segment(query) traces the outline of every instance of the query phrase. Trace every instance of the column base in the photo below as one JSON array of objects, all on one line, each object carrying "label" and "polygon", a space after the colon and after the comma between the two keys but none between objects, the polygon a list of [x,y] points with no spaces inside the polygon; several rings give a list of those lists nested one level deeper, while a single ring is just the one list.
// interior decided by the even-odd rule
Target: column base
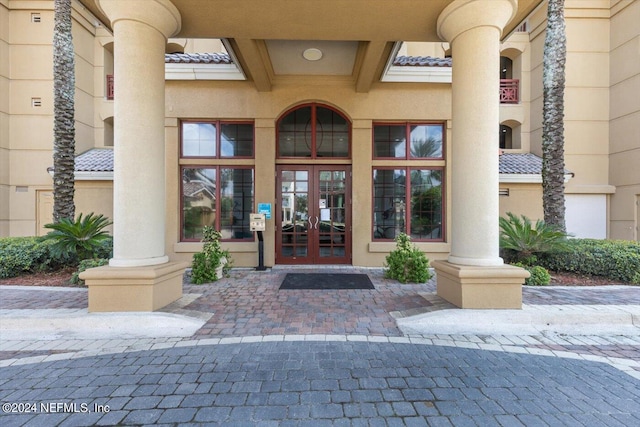
[{"label": "column base", "polygon": [[90,269],[80,274],[80,278],[84,280],[88,287],[88,312],[95,312],[155,311],[182,297],[183,274],[189,263],[177,262],[172,262],[159,265],[132,267],[118,267],[106,266]]},{"label": "column base", "polygon": [[522,285],[529,274],[526,270],[511,265],[493,266],[487,267],[460,265],[438,260],[432,262],[432,267],[436,270],[437,278],[437,295],[461,308],[480,309],[522,309]]}]

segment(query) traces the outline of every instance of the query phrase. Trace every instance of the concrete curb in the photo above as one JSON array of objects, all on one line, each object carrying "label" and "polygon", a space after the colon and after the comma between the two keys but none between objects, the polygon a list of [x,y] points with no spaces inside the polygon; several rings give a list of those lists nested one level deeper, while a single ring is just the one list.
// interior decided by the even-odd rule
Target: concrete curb
[{"label": "concrete curb", "polygon": [[548,332],[563,333],[575,335],[609,334],[640,335],[640,305],[611,306],[603,305],[577,305],[529,306],[525,305],[522,310],[472,310],[448,309],[397,319],[398,326],[406,334],[473,334],[530,335]]},{"label": "concrete curb", "polygon": [[204,320],[171,313],[155,312],[100,313],[88,313],[86,309],[43,309],[41,310],[0,310],[0,316],[1,332],[3,341],[14,340],[35,340],[80,339],[112,339],[135,338],[175,337],[190,337],[205,324]]}]

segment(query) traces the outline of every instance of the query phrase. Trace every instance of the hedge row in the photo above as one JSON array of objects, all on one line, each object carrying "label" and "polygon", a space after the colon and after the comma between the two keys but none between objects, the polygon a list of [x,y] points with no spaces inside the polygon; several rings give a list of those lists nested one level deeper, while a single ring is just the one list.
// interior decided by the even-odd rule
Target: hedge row
[{"label": "hedge row", "polygon": [[595,276],[601,276],[620,281],[636,284],[640,284],[640,242],[585,239],[570,239],[568,248],[560,252],[547,253],[539,255],[537,264],[553,271],[563,271]]},{"label": "hedge row", "polygon": [[26,273],[31,272],[52,270],[60,266],[60,260],[56,260],[52,258],[49,248],[53,242],[43,241],[35,237],[12,237],[0,239],[0,278],[14,277]]},{"label": "hedge row", "polygon": [[[55,242],[51,240],[46,240],[36,237],[11,237],[7,238],[0,238],[0,278],[8,278],[31,272],[52,271],[59,269],[65,266],[72,266],[78,264],[78,260],[61,256],[55,256],[50,248]],[[102,243],[98,256],[104,258],[109,258],[110,256],[112,242],[110,238]]]}]

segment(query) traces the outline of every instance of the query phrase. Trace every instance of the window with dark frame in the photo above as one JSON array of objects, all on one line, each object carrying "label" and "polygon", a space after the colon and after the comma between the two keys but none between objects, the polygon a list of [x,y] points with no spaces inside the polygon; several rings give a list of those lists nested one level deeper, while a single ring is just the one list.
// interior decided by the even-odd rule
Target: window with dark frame
[{"label": "window with dark frame", "polygon": [[374,159],[443,159],[444,132],[444,123],[394,123],[388,124],[382,123],[373,125],[373,151]]},{"label": "window with dark frame", "polygon": [[[212,121],[181,121],[180,161],[181,183],[181,241],[201,241],[203,226],[212,226],[221,232],[223,240],[254,240],[254,236],[249,227],[249,215],[254,209],[254,123],[246,122]],[[238,164],[237,159],[245,159],[246,164]],[[228,163],[233,159],[233,164]]]},{"label": "window with dark frame", "polygon": [[[445,127],[444,123],[433,123],[406,122],[402,123],[373,123],[373,158],[375,162],[372,171],[373,184],[372,235],[373,240],[393,241],[398,234],[405,233],[415,241],[444,241],[444,145]],[[390,160],[386,165],[380,160]]]},{"label": "window with dark frame", "polygon": [[252,122],[199,121],[183,121],[181,133],[181,157],[186,158],[254,158],[254,126]]},{"label": "window with dark frame", "polygon": [[444,237],[443,226],[443,168],[437,167],[432,168],[424,167],[373,167],[373,239],[378,240],[394,240],[398,234],[404,233],[410,236],[414,241],[442,241]]},{"label": "window with dark frame", "polygon": [[286,113],[277,121],[277,152],[279,158],[350,158],[350,147],[351,125],[348,119],[336,110],[320,104],[313,103],[296,107]]}]

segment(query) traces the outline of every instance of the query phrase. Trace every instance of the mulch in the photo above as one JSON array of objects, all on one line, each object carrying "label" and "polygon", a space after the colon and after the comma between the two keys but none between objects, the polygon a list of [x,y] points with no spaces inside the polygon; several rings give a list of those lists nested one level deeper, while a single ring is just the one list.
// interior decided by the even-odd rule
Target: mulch
[{"label": "mulch", "polygon": [[72,267],[56,271],[50,272],[43,272],[27,274],[10,278],[4,278],[0,279],[0,285],[38,286],[55,287],[75,287],[70,282],[71,277],[76,270],[77,269]]}]

